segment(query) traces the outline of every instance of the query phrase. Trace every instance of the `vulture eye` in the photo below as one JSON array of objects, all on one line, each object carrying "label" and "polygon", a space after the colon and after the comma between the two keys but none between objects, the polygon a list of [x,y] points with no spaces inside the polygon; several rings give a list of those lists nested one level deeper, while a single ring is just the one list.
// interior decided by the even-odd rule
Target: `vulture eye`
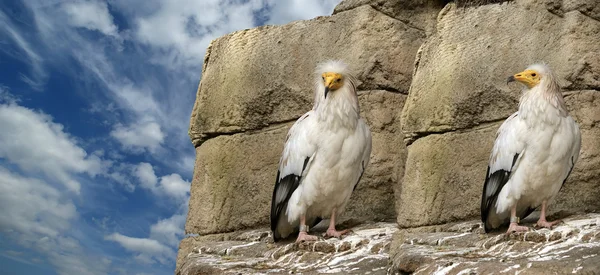
[{"label": "vulture eye", "polygon": [[325,77],[322,77],[322,80],[325,81]]},{"label": "vulture eye", "polygon": [[337,79],[336,82],[340,82],[341,80],[342,79]]},{"label": "vulture eye", "polygon": [[534,77],[536,76],[536,73],[532,73],[531,76]]}]

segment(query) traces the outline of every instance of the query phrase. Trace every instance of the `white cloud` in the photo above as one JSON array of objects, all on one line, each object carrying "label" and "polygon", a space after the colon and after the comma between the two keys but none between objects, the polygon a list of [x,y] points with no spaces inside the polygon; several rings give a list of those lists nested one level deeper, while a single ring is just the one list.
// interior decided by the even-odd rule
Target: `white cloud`
[{"label": "white cloud", "polygon": [[84,249],[77,240],[69,237],[63,237],[53,238],[43,237],[34,243],[35,249],[47,255],[49,262],[53,264],[56,268],[57,273],[63,275],[93,275],[108,274],[111,263],[111,261],[104,257],[100,257],[96,255],[91,255],[85,252]]},{"label": "white cloud", "polygon": [[118,233],[114,233],[110,235],[105,237],[105,239],[117,242],[127,250],[131,252],[137,253],[136,258],[138,260],[146,263],[150,263],[157,261],[163,264],[170,260],[174,258],[175,252],[170,248],[156,240],[151,239],[147,238],[137,238],[125,236]]},{"label": "white cloud", "polygon": [[158,181],[153,168],[151,164],[147,163],[140,163],[135,169],[134,173],[140,182],[141,186],[144,188],[151,190],[155,189]]},{"label": "white cloud", "polygon": [[114,233],[106,237],[107,240],[115,241],[121,244],[125,248],[131,251],[138,252],[146,252],[154,254],[158,254],[168,252],[170,252],[170,249],[159,242],[155,240],[144,238],[134,238],[125,236],[118,233]]},{"label": "white cloud", "polygon": [[[76,222],[78,217],[77,209],[70,197],[80,192],[81,185],[75,178],[82,173],[92,177],[107,170],[108,162],[102,161],[97,154],[89,155],[78,145],[74,138],[65,133],[62,125],[53,122],[50,116],[18,105],[13,101],[0,105],[0,157],[4,167],[0,167],[0,230],[2,234],[22,246],[40,252],[55,267],[58,274],[106,274],[110,264],[99,262],[91,256],[87,256],[77,240],[69,236],[72,230],[72,223]],[[13,170],[18,167],[29,176],[24,176]],[[36,172],[41,172],[40,178],[32,177]],[[54,180],[62,184],[51,184]],[[64,192],[69,190],[75,192]]]},{"label": "white cloud", "polygon": [[[64,235],[71,229],[71,223],[78,217],[75,205],[64,193],[41,180],[22,176],[0,166],[0,219],[0,233],[24,247],[33,249],[47,256],[48,261],[56,267],[59,274],[106,274],[109,265],[105,262],[98,262],[91,257],[85,256],[78,241]],[[10,255],[15,258],[20,255]]]},{"label": "white cloud", "polygon": [[[106,274],[110,265],[105,261],[99,261],[88,253],[82,253],[83,249],[78,240],[72,237],[72,224],[78,221],[77,209],[71,198],[79,193],[81,186],[77,179],[81,175],[95,176],[106,171],[110,163],[100,159],[101,151],[89,154],[77,144],[76,140],[64,131],[64,125],[53,122],[51,116],[17,105],[17,101],[4,89],[0,104],[0,166],[0,204],[0,233],[23,247],[34,250],[44,255],[45,260],[54,266],[58,274]],[[39,264],[40,260],[32,259],[31,263]],[[27,176],[17,172],[20,168]]]},{"label": "white cloud", "polygon": [[17,54],[10,51],[9,47],[1,46],[0,50],[4,52],[8,55],[20,59],[31,66],[32,74],[28,76],[22,73],[20,75],[21,80],[30,86],[33,90],[42,90],[47,78],[47,74],[43,65],[44,61],[31,44],[19,31],[12,23],[8,16],[4,12],[0,10],[0,38],[5,35],[13,41],[20,51],[20,52],[25,54],[26,57],[22,57]]},{"label": "white cloud", "polygon": [[117,36],[118,28],[113,24],[113,19],[108,10],[107,4],[106,2],[90,1],[86,1],[82,2],[70,2],[64,3],[62,7],[67,15],[68,17],[68,21],[72,26],[86,28],[86,29],[99,31],[106,35]]},{"label": "white cloud", "polygon": [[161,115],[161,108],[152,96],[148,96],[148,91],[151,89],[140,89],[132,84],[130,83],[122,83],[117,85],[113,84],[109,84],[109,87],[116,92],[119,98],[119,102],[126,107],[139,114],[154,115]]},{"label": "white cloud", "polygon": [[[250,8],[246,14],[237,13],[235,19],[229,20],[226,15],[234,7],[238,9],[237,5],[233,5],[227,1],[208,1],[169,1],[159,2],[160,7],[150,14],[136,19],[137,27],[135,35],[139,41],[162,50],[159,54],[153,56],[155,62],[173,69],[180,66],[191,67],[197,67],[201,65],[205,50],[210,40],[235,29],[230,27],[234,21],[238,24],[246,23],[243,27],[250,27],[254,24]],[[246,3],[241,6],[248,6]]]},{"label": "white cloud", "polygon": [[134,238],[115,233],[105,239],[116,241],[128,250],[137,253],[134,258],[140,262],[149,264],[157,261],[162,263],[170,258],[174,258],[175,254],[171,248],[177,249],[179,242],[184,234],[184,228],[187,210],[187,204],[189,197],[190,183],[182,179],[179,174],[173,174],[157,177],[153,167],[150,163],[142,162],[133,169],[133,173],[140,183],[141,187],[150,191],[155,195],[159,197],[166,197],[174,200],[179,209],[177,213],[166,219],[159,220],[150,227],[150,234],[149,238]]},{"label": "white cloud", "polygon": [[330,15],[333,11],[335,7],[342,0],[289,0],[285,1],[278,1],[274,3],[271,12],[271,16],[267,23],[270,24],[284,24],[291,21],[309,19],[319,16],[326,15]]},{"label": "white cloud", "polygon": [[150,238],[157,240],[172,247],[178,247],[179,242],[185,233],[183,229],[185,224],[186,215],[182,214],[177,214],[167,219],[160,220],[155,224],[151,226],[150,231]]},{"label": "white cloud", "polygon": [[0,104],[0,153],[0,157],[18,166],[26,172],[41,172],[53,179],[58,181],[76,193],[80,191],[80,184],[72,175],[84,173],[94,176],[105,171],[108,163],[102,161],[98,156],[87,154],[85,150],[78,146],[76,141],[63,131],[63,125],[54,123],[49,115],[14,104]]},{"label": "white cloud", "polygon": [[101,174],[106,178],[110,179],[121,186],[123,191],[131,192],[135,191],[136,187],[136,183],[135,179],[131,176],[131,172],[135,169],[135,165],[125,162],[122,156],[109,153],[109,158],[112,161],[107,161],[110,165],[109,169],[105,173]]},{"label": "white cloud", "polygon": [[114,233],[105,237],[105,240],[115,241],[127,250],[135,254],[134,258],[139,262],[146,264],[151,264],[156,262],[165,263],[174,259],[176,255],[176,250],[184,233],[183,226],[184,228],[186,213],[176,214],[171,217],[166,219],[162,219],[158,221],[150,227],[150,238],[136,238],[123,235],[119,233]]},{"label": "white cloud", "polygon": [[187,154],[181,157],[179,161],[177,163],[178,169],[191,176],[193,173],[194,168],[195,164],[195,152],[190,153],[192,154]]},{"label": "white cloud", "polygon": [[106,176],[111,179],[120,184],[125,190],[129,192],[133,192],[135,190],[135,186],[129,179],[126,175],[120,172],[111,172],[106,175]]},{"label": "white cloud", "polygon": [[0,166],[0,210],[0,230],[19,235],[19,239],[30,241],[36,240],[39,236],[48,236],[55,237],[61,232],[69,228],[71,220],[76,217],[76,209],[73,203],[62,196],[60,191],[44,182],[37,179],[23,177]]},{"label": "white cloud", "polygon": [[156,196],[161,196],[165,195],[169,197],[177,199],[177,202],[182,203],[188,200],[190,187],[190,182],[183,180],[179,174],[172,174],[163,176],[159,178],[157,177],[151,164],[143,162],[137,165],[137,166],[134,170],[134,174],[140,183],[140,186],[153,192]]},{"label": "white cloud", "polygon": [[124,126],[118,123],[111,132],[110,135],[121,143],[124,148],[137,153],[143,152],[145,150],[152,153],[157,152],[164,140],[165,136],[161,129],[161,126],[155,122],[144,122],[146,123],[135,124]]},{"label": "white cloud", "polygon": [[20,100],[18,97],[10,93],[7,87],[0,85],[0,103],[13,104],[15,104],[19,102]]},{"label": "white cloud", "polygon": [[160,185],[167,195],[184,201],[187,197],[190,189],[190,182],[183,180],[179,174],[172,174],[165,176],[161,177]]}]

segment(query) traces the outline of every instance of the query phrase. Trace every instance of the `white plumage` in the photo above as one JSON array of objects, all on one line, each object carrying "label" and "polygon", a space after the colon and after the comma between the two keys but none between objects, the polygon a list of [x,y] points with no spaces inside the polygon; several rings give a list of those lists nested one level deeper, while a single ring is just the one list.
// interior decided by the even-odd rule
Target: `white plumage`
[{"label": "white plumage", "polygon": [[301,227],[297,241],[317,239],[307,234],[304,225],[312,227],[322,219],[330,218],[330,225],[326,235],[338,237],[345,232],[335,231],[335,218],[342,213],[369,162],[371,147],[371,132],[360,115],[359,104],[355,88],[355,79],[348,71],[347,66],[339,61],[328,61],[318,66],[313,109],[299,118],[289,131],[279,165],[279,169],[273,194],[271,209],[271,227],[275,241],[286,237]]},{"label": "white plumage", "polygon": [[486,232],[510,222],[508,232],[529,230],[528,228],[517,224],[524,218],[541,205],[541,216],[537,223],[538,226],[551,228],[554,223],[546,221],[546,205],[555,198],[578,160],[581,142],[581,136],[578,125],[568,113],[558,84],[549,68],[542,64],[533,64],[524,71],[509,78],[509,82],[515,80],[523,83],[526,87],[521,97],[518,111],[511,115],[500,127],[492,150],[482,196],[481,214]]}]

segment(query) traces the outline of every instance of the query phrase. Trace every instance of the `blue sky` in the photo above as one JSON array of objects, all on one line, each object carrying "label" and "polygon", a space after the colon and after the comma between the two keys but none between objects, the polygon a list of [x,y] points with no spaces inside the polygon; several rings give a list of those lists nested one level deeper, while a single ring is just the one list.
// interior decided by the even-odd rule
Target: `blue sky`
[{"label": "blue sky", "polygon": [[173,274],[176,252],[183,233],[195,154],[187,134],[189,118],[200,76],[205,50],[211,40],[232,31],[268,24],[278,24],[330,14],[339,0],[232,0],[226,1],[124,0],[94,1],[13,0],[0,2],[0,274]]}]

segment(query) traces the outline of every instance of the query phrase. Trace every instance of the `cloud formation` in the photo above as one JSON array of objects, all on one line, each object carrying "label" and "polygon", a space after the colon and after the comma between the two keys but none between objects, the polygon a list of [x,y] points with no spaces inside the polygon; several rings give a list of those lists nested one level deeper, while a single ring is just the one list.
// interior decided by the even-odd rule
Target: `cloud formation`
[{"label": "cloud formation", "polygon": [[[107,274],[110,264],[108,258],[92,254],[81,246],[78,240],[70,236],[71,226],[78,216],[77,210],[71,198],[59,189],[39,179],[22,176],[0,166],[0,219],[0,233],[23,247],[31,249],[46,256],[46,260],[55,267],[58,274]],[[30,264],[41,260],[29,257],[21,251],[8,256],[16,257]]]},{"label": "cloud formation", "polygon": [[67,15],[68,21],[73,27],[82,27],[91,30],[95,30],[110,36],[117,36],[118,30],[116,26],[113,22],[113,18],[110,14],[106,2],[94,1],[85,1],[83,2],[70,2],[64,3],[62,7]]},{"label": "cloud formation", "polygon": [[185,224],[186,216],[183,214],[176,214],[169,218],[160,220],[154,224],[150,228],[150,238],[157,240],[172,247],[178,247],[179,241],[183,237],[184,233],[183,229]]},{"label": "cloud formation", "polygon": [[109,164],[100,159],[97,155],[89,154],[77,144],[76,139],[63,132],[64,126],[53,122],[50,116],[18,105],[10,104],[0,104],[0,153],[0,157],[29,173],[42,173],[50,178],[59,182],[75,193],[79,193],[81,186],[74,175],[85,173],[92,177],[104,172]]},{"label": "cloud formation", "polygon": [[5,233],[17,235],[17,239],[26,243],[33,242],[41,236],[56,237],[69,228],[71,220],[76,217],[76,208],[71,200],[62,196],[59,190],[40,180],[33,178],[23,177],[0,166],[0,210],[0,229]]},{"label": "cloud formation", "polygon": [[104,239],[114,241],[116,242],[129,251],[136,253],[135,259],[145,263],[151,263],[158,262],[164,264],[173,259],[175,253],[172,249],[155,240],[146,238],[137,238],[125,236],[118,233],[113,233]]},{"label": "cloud formation", "polygon": [[11,47],[5,47],[7,46],[0,47],[0,51],[2,51],[9,56],[22,61],[29,65],[31,68],[31,74],[20,73],[20,79],[27,84],[33,89],[39,91],[43,89],[48,75],[44,69],[44,60],[27,39],[27,38],[22,35],[17,27],[13,23],[9,16],[8,16],[0,9],[0,35],[9,38],[14,44],[19,51],[11,50]]},{"label": "cloud formation", "polygon": [[175,173],[163,176],[159,178],[157,177],[151,164],[143,162],[137,165],[135,169],[135,174],[142,188],[149,190],[156,195],[162,197],[166,196],[167,198],[176,199],[178,203],[182,203],[188,200],[190,187],[190,182],[183,180],[181,176]]},{"label": "cloud formation", "polygon": [[160,125],[155,122],[143,122],[143,123],[126,126],[119,124],[115,125],[110,135],[121,143],[124,149],[129,150],[135,153],[139,153],[145,150],[151,153],[157,152],[164,141],[165,135],[162,131]]}]

